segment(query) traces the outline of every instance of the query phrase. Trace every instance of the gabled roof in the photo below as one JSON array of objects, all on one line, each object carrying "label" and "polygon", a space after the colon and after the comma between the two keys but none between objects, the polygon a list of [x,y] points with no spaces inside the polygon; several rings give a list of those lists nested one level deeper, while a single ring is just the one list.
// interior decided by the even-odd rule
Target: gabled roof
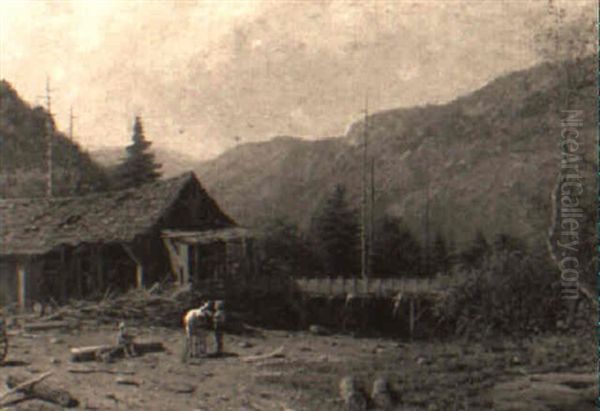
[{"label": "gabled roof", "polygon": [[83,243],[99,243],[132,242],[135,237],[146,233],[153,229],[178,198],[185,187],[189,184],[197,184],[206,198],[206,206],[216,209],[217,221],[207,221],[207,229],[234,225],[233,221],[218,209],[216,204],[201,187],[195,175],[191,172],[170,179],[162,180],[126,190],[106,192],[77,197],[12,199],[0,200],[0,255],[24,255],[43,254],[60,245],[75,245]]}]

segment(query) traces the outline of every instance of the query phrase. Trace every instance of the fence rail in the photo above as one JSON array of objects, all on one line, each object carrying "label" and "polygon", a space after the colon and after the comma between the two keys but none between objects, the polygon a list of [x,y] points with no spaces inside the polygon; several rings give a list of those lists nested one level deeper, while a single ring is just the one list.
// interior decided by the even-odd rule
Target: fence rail
[{"label": "fence rail", "polygon": [[272,276],[254,276],[250,277],[238,276],[240,277],[207,279],[195,283],[195,288],[214,294],[229,294],[241,291],[254,292],[276,292],[288,290],[292,290],[314,295],[343,295],[351,293],[357,295],[376,295],[387,296],[402,293],[409,293],[440,292],[460,283],[460,278],[455,276],[438,276],[430,278],[345,278],[341,277],[335,278],[331,277],[325,278],[295,278]]}]

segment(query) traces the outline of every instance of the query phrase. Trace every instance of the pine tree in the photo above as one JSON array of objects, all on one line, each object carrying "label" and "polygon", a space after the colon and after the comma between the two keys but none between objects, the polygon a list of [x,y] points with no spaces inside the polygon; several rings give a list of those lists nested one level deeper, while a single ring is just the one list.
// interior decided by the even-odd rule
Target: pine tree
[{"label": "pine tree", "polygon": [[134,123],[132,139],[132,144],[126,147],[127,156],[117,169],[116,176],[117,180],[116,185],[120,188],[126,188],[138,186],[145,183],[156,181],[161,175],[160,169],[161,165],[155,162],[154,154],[148,150],[152,143],[146,140],[144,134],[141,118],[136,115]]},{"label": "pine tree", "polygon": [[421,260],[422,248],[412,233],[404,224],[400,218],[385,216],[377,223],[376,237],[373,247],[373,272],[376,276],[385,277],[390,277],[413,276],[422,273]]},{"label": "pine tree", "polygon": [[440,232],[437,232],[433,247],[433,261],[434,265],[433,270],[436,273],[441,273],[445,275],[449,273],[450,269],[450,261],[448,249],[446,242],[444,238]]},{"label": "pine tree", "polygon": [[468,267],[476,267],[480,266],[486,257],[490,254],[492,250],[484,235],[481,230],[478,230],[472,243],[471,247],[462,254],[463,265],[464,264]]},{"label": "pine tree", "polygon": [[332,275],[357,276],[359,271],[359,248],[358,238],[359,228],[355,211],[350,208],[346,199],[346,191],[344,185],[337,185],[332,195],[328,198],[322,211],[316,219],[316,228],[318,239],[325,255],[326,265]]},{"label": "pine tree", "polygon": [[281,218],[277,218],[268,222],[264,227],[265,236],[262,238],[261,247],[263,251],[263,257],[261,264],[263,271],[267,273],[278,274],[283,274],[295,276],[309,276],[314,274],[319,271],[318,262],[316,257],[313,253],[309,243],[300,231],[297,226]]}]

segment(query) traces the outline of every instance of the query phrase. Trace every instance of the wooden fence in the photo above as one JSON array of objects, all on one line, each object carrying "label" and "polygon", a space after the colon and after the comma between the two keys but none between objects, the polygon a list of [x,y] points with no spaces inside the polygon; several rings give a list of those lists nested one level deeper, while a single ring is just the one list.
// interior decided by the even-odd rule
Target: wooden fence
[{"label": "wooden fence", "polygon": [[234,294],[242,291],[257,293],[264,293],[288,291],[298,291],[313,295],[345,295],[351,293],[358,296],[366,295],[392,296],[399,293],[408,294],[414,293],[441,292],[459,283],[461,278],[454,276],[440,276],[429,278],[337,278],[300,278],[292,279],[288,277],[272,276],[258,276],[247,277],[243,276],[235,277],[219,278],[202,280],[194,284],[195,288],[211,294],[219,295]]},{"label": "wooden fence", "polygon": [[437,277],[418,279],[419,278],[306,278],[296,279],[296,283],[301,291],[309,294],[332,295],[338,295],[352,293],[356,295],[393,295],[401,293],[441,292],[459,283],[459,278],[451,276],[437,276]]}]

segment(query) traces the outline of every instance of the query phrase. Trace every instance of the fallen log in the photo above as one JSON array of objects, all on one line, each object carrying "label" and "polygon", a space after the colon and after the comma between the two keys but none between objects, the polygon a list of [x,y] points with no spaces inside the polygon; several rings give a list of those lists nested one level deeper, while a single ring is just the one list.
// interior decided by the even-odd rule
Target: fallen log
[{"label": "fallen log", "polygon": [[272,352],[264,354],[250,356],[244,357],[241,359],[245,362],[249,362],[258,361],[271,358],[277,357],[281,357],[284,355],[283,352],[284,347],[282,346]]},{"label": "fallen log", "polygon": [[26,323],[23,325],[23,329],[28,332],[39,331],[43,331],[64,328],[68,328],[74,326],[74,323],[67,321],[43,321],[45,322]]},{"label": "fallen log", "polygon": [[135,371],[125,371],[105,369],[92,369],[90,368],[82,369],[71,368],[66,370],[69,372],[75,374],[82,374],[103,373],[117,375],[135,375]]},{"label": "fallen log", "polygon": [[66,390],[56,388],[45,382],[40,380],[36,382],[29,381],[24,377],[12,376],[8,376],[6,383],[9,388],[15,389],[23,393],[28,396],[54,403],[67,408],[78,406],[79,401],[75,398]]},{"label": "fallen log", "polygon": [[[99,345],[97,346],[92,346],[73,348],[70,351],[70,360],[73,362],[78,362],[102,360],[102,358],[108,354],[112,358],[122,358],[125,356],[124,347],[116,345]],[[133,344],[135,352],[139,355],[147,353],[160,352],[165,351],[163,344],[159,342],[141,342]]]}]

